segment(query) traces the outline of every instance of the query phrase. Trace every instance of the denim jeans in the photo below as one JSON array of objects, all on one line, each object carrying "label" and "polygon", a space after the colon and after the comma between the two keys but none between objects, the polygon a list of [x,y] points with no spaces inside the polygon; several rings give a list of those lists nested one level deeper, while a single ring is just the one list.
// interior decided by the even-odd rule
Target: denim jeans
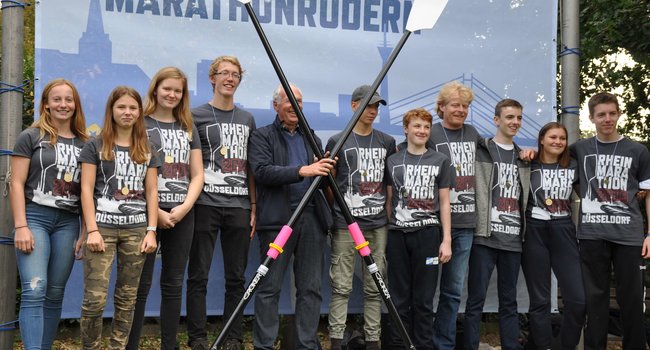
[{"label": "denim jeans", "polygon": [[457,316],[468,268],[469,258],[473,240],[474,228],[462,228],[452,229],[452,257],[449,262],[441,266],[441,275],[439,300],[434,323],[434,348],[441,350],[451,350],[455,349],[456,336],[456,324]]},{"label": "denim jeans", "polygon": [[79,215],[63,210],[51,207],[39,205],[33,202],[26,205],[26,213],[27,223],[34,237],[34,249],[29,255],[16,250],[17,265],[20,275],[22,289],[19,321],[22,340],[25,349],[50,349],[56,335],[60,318],[65,286],[71,271],[74,261],[75,242],[78,237],[80,229],[80,222]]},{"label": "denim jeans", "polygon": [[[207,328],[206,301],[208,278],[217,237],[220,235],[223,257],[225,280],[224,321],[229,318],[244,294],[245,286],[245,272],[247,264],[250,241],[250,209],[218,207],[204,205],[195,205],[195,217],[194,234],[190,251],[186,297],[187,313],[186,319],[189,344],[199,341],[207,340]],[[243,341],[242,324],[243,317],[241,313],[236,318],[226,339],[234,338]]]},{"label": "denim jeans", "polygon": [[[349,298],[352,291],[355,266],[358,254],[353,240],[347,230],[337,229],[331,236],[332,243],[331,264],[329,273],[332,289],[328,319],[330,338],[343,339],[348,311]],[[381,322],[381,312],[382,298],[372,276],[364,266],[363,272],[364,312],[364,329],[365,341],[376,341],[380,340]],[[385,251],[387,239],[387,226],[364,230],[364,235],[370,246],[372,255],[382,276],[385,276]]]},{"label": "denim jeans", "polygon": [[480,322],[489,282],[495,266],[497,267],[497,279],[499,311],[499,330],[502,350],[512,350],[519,349],[518,337],[520,332],[519,327],[519,320],[517,310],[517,290],[516,286],[520,268],[521,253],[496,249],[473,243],[469,263],[468,286],[468,296],[465,313],[464,328],[464,349],[471,350],[478,349],[480,337]]},{"label": "denim jeans", "polygon": [[[174,349],[176,345],[182,300],[182,290],[185,277],[185,271],[187,266],[194,228],[194,212],[192,208],[183,219],[170,229],[157,229],[157,239],[159,243],[161,259],[160,286],[161,297],[160,306],[160,324],[161,350]],[[146,303],[152,282],[157,252],[147,255],[141,275],[135,307],[133,322],[126,350],[138,350],[144,318]],[[169,212],[171,208],[161,208]]]},{"label": "denim jeans", "polygon": [[[253,328],[253,341],[255,349],[261,349],[272,350],[279,328],[279,319],[278,308],[281,289],[285,273],[293,256],[293,270],[295,278],[296,296],[295,310],[296,342],[297,349],[319,349],[317,333],[319,322],[322,299],[321,294],[321,286],[323,270],[323,253],[326,242],[326,235],[320,227],[318,218],[315,213],[313,208],[307,208],[293,227],[293,232],[283,248],[284,252],[280,254],[258,286],[255,296],[255,316]],[[258,231],[260,246],[261,262],[265,259],[270,243],[274,241],[278,231]]]}]

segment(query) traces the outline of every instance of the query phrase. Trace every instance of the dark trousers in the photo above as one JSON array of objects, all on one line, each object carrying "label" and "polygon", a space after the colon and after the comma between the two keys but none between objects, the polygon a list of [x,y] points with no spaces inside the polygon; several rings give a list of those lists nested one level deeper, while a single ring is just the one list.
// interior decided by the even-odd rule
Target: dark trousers
[{"label": "dark trousers", "polygon": [[551,310],[551,269],[556,276],[561,290],[564,307],[560,338],[563,349],[574,349],[579,342],[586,312],[585,297],[575,225],[570,218],[558,220],[539,220],[528,217],[526,239],[523,244],[522,261],[522,267],[526,281],[530,302],[529,314],[530,318],[530,329],[535,343],[538,349],[550,349],[552,341]]},{"label": "dark trousers", "polygon": [[[405,233],[397,230],[389,230],[386,253],[388,268],[389,291],[393,302],[400,317],[414,345],[418,350],[433,349],[433,329],[434,313],[433,300],[437,285],[439,266],[438,257],[441,237],[440,227],[428,227],[417,231]],[[407,349],[397,328],[394,324],[390,329],[392,344],[385,348],[396,349]]]},{"label": "dark trousers", "polygon": [[[206,319],[206,299],[208,279],[217,237],[221,234],[220,238],[222,247],[225,283],[224,319],[229,319],[243,295],[245,288],[245,272],[247,264],[250,241],[250,209],[218,207],[196,204],[195,209],[195,229],[191,247],[188,268],[187,292],[186,296],[188,341],[191,343],[197,340],[207,340]],[[234,339],[243,340],[242,327],[242,317],[241,313],[236,318],[226,339]]]},{"label": "dark trousers", "polygon": [[473,244],[469,262],[468,289],[468,298],[466,304],[464,324],[464,349],[473,350],[478,349],[480,337],[480,322],[489,282],[495,266],[498,274],[497,279],[499,310],[499,330],[502,349],[507,350],[519,349],[518,337],[520,332],[516,298],[517,292],[516,286],[520,267],[521,253],[491,248],[480,244]]},{"label": "dark trousers", "polygon": [[641,246],[626,246],[603,240],[583,240],[579,242],[587,306],[587,324],[585,330],[585,349],[605,349],[607,344],[610,291],[611,269],[613,265],[615,277],[616,298],[620,307],[621,321],[623,328],[623,349],[645,349],[645,333],[643,311],[643,290],[640,269],[641,259]]},{"label": "dark trousers", "polygon": [[[319,223],[319,219],[312,207],[307,207],[293,226],[293,232],[285,244],[282,252],[271,266],[265,277],[259,282],[255,297],[255,318],[253,322],[253,344],[255,349],[273,350],[278,333],[280,324],[278,310],[281,290],[285,274],[290,267],[292,257],[296,291],[295,306],[295,337],[296,349],[303,350],[319,349],[320,345],[317,333],[320,317],[320,310],[322,302],[321,289],[323,272],[324,250],[326,243],[326,234]],[[264,261],[270,243],[274,241],[278,233],[276,230],[272,231],[265,230],[257,232],[260,244],[260,260]]]},{"label": "dark trousers", "polygon": [[[160,309],[160,319],[161,349],[175,349],[176,339],[180,316],[182,300],[182,290],[188,258],[194,230],[194,210],[190,210],[186,216],[171,229],[157,229],[157,239],[160,244],[160,250],[162,265],[160,279],[161,300]],[[128,343],[126,349],[135,350],[139,349],[139,342],[144,318],[146,302],[152,282],[156,252],[147,255],[141,276],[137,294],[134,316]],[[162,208],[167,212],[171,209]]]}]

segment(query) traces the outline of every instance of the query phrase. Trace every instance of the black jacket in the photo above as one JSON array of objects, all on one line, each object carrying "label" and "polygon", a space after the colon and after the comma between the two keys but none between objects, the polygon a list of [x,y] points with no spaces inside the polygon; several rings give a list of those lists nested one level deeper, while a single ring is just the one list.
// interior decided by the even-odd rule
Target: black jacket
[{"label": "black jacket", "polygon": [[[300,166],[287,166],[289,160],[286,141],[282,135],[282,124],[277,116],[272,124],[255,130],[251,135],[248,159],[255,178],[257,197],[257,222],[256,226],[258,230],[280,230],[289,220],[292,214],[290,203],[288,185],[302,180],[299,171]],[[313,196],[311,201],[315,206],[324,235],[332,224],[331,210],[320,188]],[[314,158],[314,153],[305,139],[305,145],[310,163]],[[319,148],[323,148],[320,139],[315,136]]]}]

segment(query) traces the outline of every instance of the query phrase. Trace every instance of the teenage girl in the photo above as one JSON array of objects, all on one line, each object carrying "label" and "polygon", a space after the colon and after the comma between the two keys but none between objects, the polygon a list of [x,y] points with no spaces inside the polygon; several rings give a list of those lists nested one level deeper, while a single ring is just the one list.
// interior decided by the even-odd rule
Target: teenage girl
[{"label": "teenage girl", "polygon": [[161,165],[149,145],[142,116],[142,103],[138,92],[129,87],[119,86],[112,91],[108,98],[102,130],[99,137],[88,142],[81,152],[82,173],[81,180],[82,189],[81,198],[83,214],[87,229],[84,259],[84,293],[81,318],[81,336],[83,349],[101,349],[102,319],[113,261],[117,255],[117,275],[114,294],[114,311],[111,334],[108,347],[112,349],[124,349],[129,335],[140,276],[147,253],[155,252],[156,246],[156,227],[158,210],[157,169]]}]

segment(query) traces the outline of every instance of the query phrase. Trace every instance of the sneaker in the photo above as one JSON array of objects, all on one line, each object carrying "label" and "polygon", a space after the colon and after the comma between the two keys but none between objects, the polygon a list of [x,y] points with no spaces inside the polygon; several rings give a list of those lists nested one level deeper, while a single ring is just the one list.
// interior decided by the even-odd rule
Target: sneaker
[{"label": "sneaker", "polygon": [[224,344],[222,348],[222,350],[241,350],[242,342],[237,339],[227,339]]}]

